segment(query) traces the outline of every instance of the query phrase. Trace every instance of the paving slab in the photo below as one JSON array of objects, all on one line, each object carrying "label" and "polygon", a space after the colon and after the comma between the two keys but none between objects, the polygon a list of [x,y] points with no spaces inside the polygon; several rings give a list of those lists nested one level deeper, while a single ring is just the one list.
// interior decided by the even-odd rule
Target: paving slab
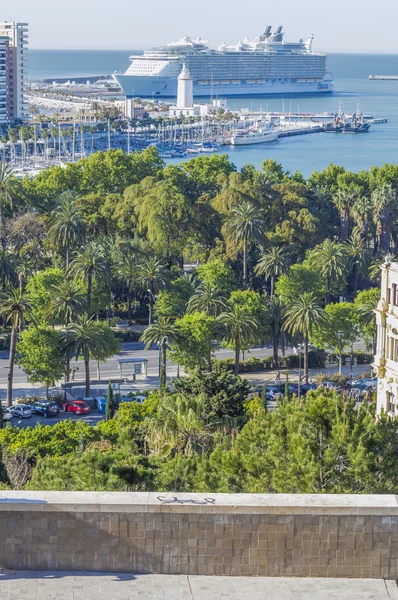
[{"label": "paving slab", "polygon": [[16,571],[2,571],[0,573],[0,600],[167,600],[335,600],[398,600],[398,590],[396,582],[372,579],[275,578],[259,578],[163,575],[150,574],[98,573]]}]

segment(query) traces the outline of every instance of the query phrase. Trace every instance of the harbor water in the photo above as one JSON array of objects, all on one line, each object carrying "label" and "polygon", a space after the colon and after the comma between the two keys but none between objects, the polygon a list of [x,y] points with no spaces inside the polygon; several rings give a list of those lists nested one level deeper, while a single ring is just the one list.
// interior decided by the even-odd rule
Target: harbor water
[{"label": "harbor water", "polygon": [[[307,177],[313,170],[321,170],[331,163],[343,165],[350,170],[357,171],[390,162],[398,162],[398,81],[368,81],[369,74],[398,75],[398,55],[330,54],[329,64],[335,79],[335,93],[330,95],[312,96],[295,96],[283,98],[230,98],[228,102],[231,109],[245,108],[264,111],[307,112],[311,113],[337,111],[340,103],[346,113],[353,114],[359,102],[363,113],[387,118],[387,123],[372,125],[369,133],[357,135],[322,133],[280,139],[274,142],[254,146],[221,148],[221,152],[226,152],[239,169],[248,162],[259,168],[264,160],[271,158],[283,164],[285,169],[291,171],[299,170]],[[30,55],[30,79],[65,77],[79,77],[109,74],[115,71],[123,71],[127,68],[129,51],[37,51],[31,50]],[[166,160],[173,164],[192,158],[188,156]]]}]

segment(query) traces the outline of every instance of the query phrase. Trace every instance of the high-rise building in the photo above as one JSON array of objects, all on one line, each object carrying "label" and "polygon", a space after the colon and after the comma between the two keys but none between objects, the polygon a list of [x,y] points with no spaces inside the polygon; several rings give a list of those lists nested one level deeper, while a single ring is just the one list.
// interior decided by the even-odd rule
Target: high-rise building
[{"label": "high-rise building", "polygon": [[0,25],[0,36],[8,38],[7,80],[8,84],[8,101],[9,121],[16,122],[23,120],[26,116],[25,85],[27,67],[28,33],[28,24],[24,23],[8,22],[2,22]]},{"label": "high-rise building", "polygon": [[8,123],[10,119],[9,114],[9,84],[8,77],[9,55],[9,38],[5,36],[0,36],[0,124],[4,123]]}]

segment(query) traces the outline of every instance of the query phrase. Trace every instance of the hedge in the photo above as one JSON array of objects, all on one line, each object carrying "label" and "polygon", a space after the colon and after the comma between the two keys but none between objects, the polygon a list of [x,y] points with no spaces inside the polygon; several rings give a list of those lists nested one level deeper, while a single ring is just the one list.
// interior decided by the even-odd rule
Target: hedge
[{"label": "hedge", "polygon": [[[264,358],[251,357],[246,361],[240,363],[239,369],[240,373],[256,372],[266,370],[271,370],[275,368],[272,355]],[[326,353],[321,350],[314,350],[309,352],[309,368],[321,368],[325,367],[326,357]],[[279,358],[279,360],[281,369],[286,368],[299,368],[299,355],[294,354]],[[234,358],[228,358],[215,361],[218,363],[225,365],[229,370],[234,371]],[[301,357],[301,367],[303,367],[303,357]]]}]

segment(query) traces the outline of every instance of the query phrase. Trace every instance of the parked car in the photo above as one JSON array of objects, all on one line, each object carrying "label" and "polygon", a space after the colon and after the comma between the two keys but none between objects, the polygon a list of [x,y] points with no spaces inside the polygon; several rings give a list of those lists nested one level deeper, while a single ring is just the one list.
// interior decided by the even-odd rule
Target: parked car
[{"label": "parked car", "polygon": [[301,384],[300,387],[300,393],[301,395],[305,395],[309,392],[308,391],[316,390],[317,389],[317,385],[315,384]]},{"label": "parked car", "polygon": [[28,418],[32,416],[32,410],[30,406],[23,404],[18,404],[11,407],[10,408],[10,412],[11,412],[13,416],[21,418]]},{"label": "parked car", "polygon": [[70,401],[66,406],[66,411],[68,412],[72,412],[79,415],[88,414],[91,412],[91,408],[87,405],[85,401],[81,400],[73,400],[75,401]]},{"label": "parked car", "polygon": [[282,397],[282,393],[278,386],[268,386],[267,384],[266,391],[266,399],[268,400],[275,401]]},{"label": "parked car", "polygon": [[[298,384],[289,383],[290,394],[293,395],[297,395],[298,391]],[[281,395],[284,395],[285,391],[285,383],[283,383],[275,387],[280,391]]]},{"label": "parked car", "polygon": [[46,418],[52,416],[57,416],[59,413],[59,408],[58,404],[54,402],[44,401],[38,401],[29,406],[34,414],[40,415]]},{"label": "parked car", "polygon": [[2,416],[3,422],[9,421],[13,418],[13,414],[11,413],[9,409],[3,409],[3,412]]}]

